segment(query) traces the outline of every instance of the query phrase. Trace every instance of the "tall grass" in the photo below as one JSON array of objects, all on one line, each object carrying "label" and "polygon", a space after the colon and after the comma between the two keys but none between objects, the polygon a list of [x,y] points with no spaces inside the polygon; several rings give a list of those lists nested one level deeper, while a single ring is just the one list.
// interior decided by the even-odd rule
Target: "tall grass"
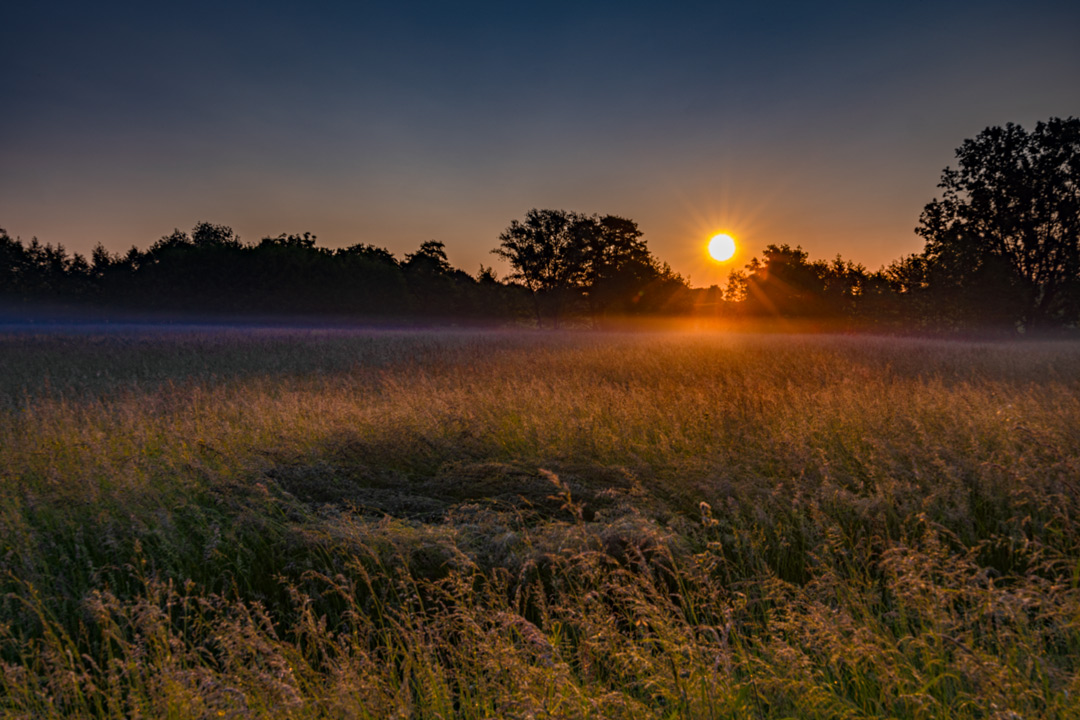
[{"label": "tall grass", "polygon": [[824,336],[717,334],[366,333],[338,331],[189,332],[0,336],[0,684],[0,709],[9,717],[785,717],[1018,718],[1075,716],[1080,685],[1080,499],[1080,346],[1067,343],[984,344]]}]

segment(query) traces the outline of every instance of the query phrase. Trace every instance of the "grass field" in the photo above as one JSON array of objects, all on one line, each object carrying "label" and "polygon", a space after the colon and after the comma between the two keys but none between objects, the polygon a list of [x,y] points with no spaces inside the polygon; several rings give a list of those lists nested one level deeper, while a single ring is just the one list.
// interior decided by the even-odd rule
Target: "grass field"
[{"label": "grass field", "polygon": [[1003,344],[810,335],[183,330],[0,335],[0,712],[4,717],[341,718],[1071,718],[1080,714],[1080,347],[1067,342]]}]

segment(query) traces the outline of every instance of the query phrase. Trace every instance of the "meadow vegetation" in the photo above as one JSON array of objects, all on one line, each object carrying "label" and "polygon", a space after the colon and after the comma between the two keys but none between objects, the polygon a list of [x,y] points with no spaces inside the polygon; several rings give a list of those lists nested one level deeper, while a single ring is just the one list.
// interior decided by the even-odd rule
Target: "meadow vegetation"
[{"label": "meadow vegetation", "polygon": [[977,343],[892,338],[734,333],[607,333],[194,330],[0,335],[0,712],[4,717],[345,718],[1075,718],[1080,685],[1080,345],[1068,342]]}]

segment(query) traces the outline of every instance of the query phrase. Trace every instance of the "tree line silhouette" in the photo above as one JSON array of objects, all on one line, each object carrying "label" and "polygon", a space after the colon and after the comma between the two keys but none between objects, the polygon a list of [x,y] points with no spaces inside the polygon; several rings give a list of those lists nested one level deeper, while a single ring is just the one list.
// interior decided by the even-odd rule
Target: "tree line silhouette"
[{"label": "tree line silhouette", "polygon": [[512,317],[528,300],[521,289],[497,281],[489,269],[474,277],[449,265],[442,242],[427,242],[400,260],[383,248],[363,243],[336,250],[316,245],[317,236],[307,233],[264,238],[255,244],[244,243],[229,226],[200,222],[189,233],[176,230],[143,250],[134,247],[124,254],[112,254],[99,244],[89,258],[67,253],[63,246],[43,245],[35,239],[25,244],[0,230],[0,295],[9,310],[42,307],[91,310],[104,314],[159,316],[312,316],[402,319],[423,317],[435,320],[450,318],[500,320]]},{"label": "tree line silhouette", "polygon": [[724,288],[695,289],[652,254],[636,222],[627,218],[535,209],[509,224],[493,253],[509,262],[512,272],[504,281],[483,265],[474,276],[449,264],[443,243],[429,240],[400,260],[387,250],[367,243],[336,249],[320,247],[311,233],[262,238],[258,243],[243,243],[229,226],[200,222],[188,233],[177,230],[143,249],[115,255],[99,244],[88,259],[56,245],[12,238],[0,228],[0,301],[10,316],[47,306],[102,315],[293,316],[424,322],[529,322],[556,327],[567,321],[596,323],[612,317],[670,315],[819,319],[861,326],[903,326],[930,330],[990,327],[1025,329],[1076,327],[1080,319],[1080,118],[1053,119],[1028,130],[1014,124],[988,128],[957,150],[958,167],[942,172],[942,197],[926,205],[915,232],[926,241],[923,252],[900,259],[874,273],[845,259],[812,260],[800,246],[770,245],[741,270],[732,271]]},{"label": "tree line silhouette", "polygon": [[474,276],[449,264],[443,242],[427,241],[400,260],[384,248],[362,243],[337,250],[318,246],[315,234],[269,236],[254,244],[244,243],[229,226],[200,222],[189,232],[176,230],[143,250],[133,247],[125,254],[113,254],[99,244],[88,259],[77,253],[70,255],[62,245],[41,244],[36,238],[26,243],[0,229],[0,300],[9,313],[43,307],[148,316],[191,315],[207,317],[277,316],[351,318],[441,322],[513,322],[525,319],[557,326],[563,315],[594,320],[600,316],[688,312],[692,293],[684,280],[652,257],[635,222],[610,216],[600,219],[559,211],[533,211],[529,214],[568,218],[575,224],[575,240],[582,240],[585,226],[594,223],[599,231],[584,248],[564,246],[541,274],[516,272],[501,282],[490,267],[482,267]]}]

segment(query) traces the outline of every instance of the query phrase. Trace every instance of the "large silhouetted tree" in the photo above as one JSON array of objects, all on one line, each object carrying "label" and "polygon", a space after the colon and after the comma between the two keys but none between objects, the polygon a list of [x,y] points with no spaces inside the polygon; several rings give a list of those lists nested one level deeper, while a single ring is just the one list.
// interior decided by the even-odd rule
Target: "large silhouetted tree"
[{"label": "large silhouetted tree", "polygon": [[765,249],[761,259],[753,258],[743,271],[731,271],[722,299],[740,307],[741,311],[753,315],[783,317],[851,318],[860,314],[860,302],[873,279],[863,266],[842,259],[839,255],[832,261],[819,260],[811,261],[807,252],[799,246],[769,244]]},{"label": "large silhouetted tree", "polygon": [[636,221],[612,215],[587,215],[559,210],[534,210],[528,211],[523,222],[515,220],[500,236],[500,247],[493,251],[508,261],[513,269],[510,278],[519,281],[531,292],[538,325],[545,309],[557,327],[561,313],[571,306],[587,307],[595,320],[608,313],[622,314],[663,311],[673,297],[686,288],[685,280],[652,257]]},{"label": "large silhouetted tree", "polygon": [[583,251],[580,255],[584,263],[582,274],[591,311],[594,316],[610,309],[627,312],[640,297],[639,293],[659,276],[658,269],[648,249],[636,221],[609,215],[604,217],[584,219],[579,225],[583,243]]},{"label": "large silhouetted tree", "polygon": [[508,261],[512,268],[511,279],[518,280],[532,293],[537,324],[542,324],[542,309],[546,304],[556,327],[563,306],[573,290],[580,287],[584,280],[584,267],[583,256],[585,240],[583,233],[587,218],[581,214],[560,210],[541,210],[533,209],[527,212],[523,221],[513,220],[508,228],[499,236],[500,246],[492,252]]},{"label": "large silhouetted tree", "polygon": [[767,246],[763,254],[763,260],[754,257],[746,268],[749,274],[746,281],[746,300],[751,312],[755,314],[782,316],[816,314],[817,299],[824,293],[824,285],[808,258],[808,253],[800,247],[793,248],[784,244]]},{"label": "large silhouetted tree", "polygon": [[916,232],[926,240],[925,256],[928,286],[944,299],[963,307],[966,319],[1004,317],[1034,326],[1073,321],[1080,315],[1080,118],[1056,119],[1038,123],[1032,133],[1015,124],[988,128],[956,150],[957,168],[945,168],[939,186],[944,193],[925,207]]},{"label": "large silhouetted tree", "polygon": [[[406,254],[402,267],[408,287],[417,305],[417,309],[427,315],[455,314],[462,309],[460,299],[455,291],[459,284],[454,276],[454,269],[448,260],[445,250],[445,245],[440,241],[430,240],[422,243],[416,252]],[[463,273],[466,282],[471,282],[472,278]]]},{"label": "large silhouetted tree", "polygon": [[745,295],[748,310],[754,314],[790,317],[799,316],[840,317],[854,315],[856,301],[867,278],[865,269],[838,256],[832,261],[810,261],[808,253],[800,247],[791,248],[788,244],[770,245],[765,248],[762,261],[755,258],[746,266],[747,275],[736,274],[732,295]]}]

